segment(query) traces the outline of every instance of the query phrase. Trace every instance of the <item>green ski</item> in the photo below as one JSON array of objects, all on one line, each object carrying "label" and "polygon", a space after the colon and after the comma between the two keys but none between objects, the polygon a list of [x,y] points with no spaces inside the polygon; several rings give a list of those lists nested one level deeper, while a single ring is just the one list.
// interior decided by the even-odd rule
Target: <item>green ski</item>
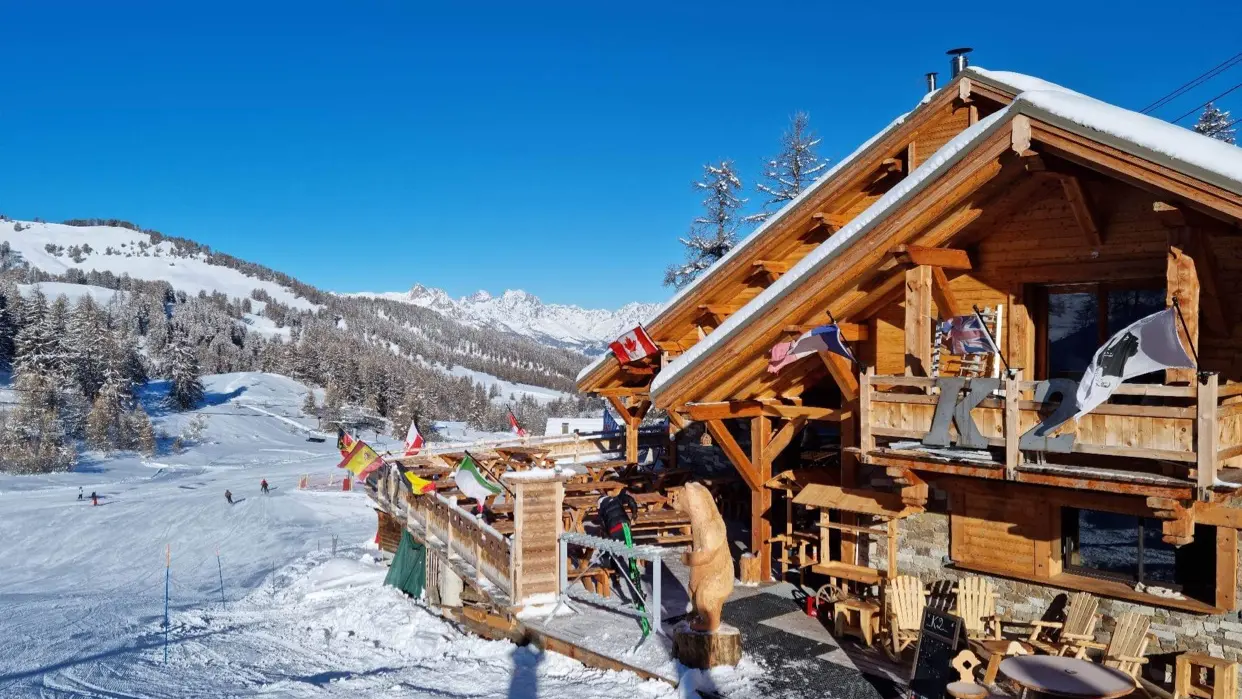
[{"label": "green ski", "polygon": [[[635,594],[635,603],[637,610],[641,613],[640,624],[644,639],[651,633],[651,626],[647,613],[645,602],[641,594],[641,574],[637,561],[630,557],[628,574]],[[623,522],[622,527],[626,546],[630,548],[634,546],[630,526]]]}]

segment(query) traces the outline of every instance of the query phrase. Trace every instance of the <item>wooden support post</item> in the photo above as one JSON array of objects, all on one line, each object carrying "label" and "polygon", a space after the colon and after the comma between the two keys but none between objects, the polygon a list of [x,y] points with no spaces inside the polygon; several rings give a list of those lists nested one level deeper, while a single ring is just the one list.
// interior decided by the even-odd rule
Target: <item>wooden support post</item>
[{"label": "wooden support post", "polygon": [[859,439],[858,444],[864,463],[867,455],[876,448],[870,425],[871,415],[872,381],[875,371],[874,367],[868,367],[860,378],[858,419]]},{"label": "wooden support post", "polygon": [[771,418],[765,416],[751,417],[751,463],[757,472],[758,488],[752,488],[751,497],[751,551],[760,557],[760,579],[766,583],[771,577],[771,525],[768,515],[772,502],[772,491],[763,485],[771,478],[771,456],[768,452],[768,445],[771,439]]},{"label": "wooden support post", "polygon": [[930,376],[932,351],[931,329],[932,321],[932,268],[924,264],[907,269],[905,276],[905,363],[907,375],[922,376]]},{"label": "wooden support post", "polygon": [[639,427],[642,420],[627,417],[626,422],[626,433],[625,460],[627,464],[637,464],[639,455]]},{"label": "wooden support post", "polygon": [[[1177,333],[1187,349],[1199,346],[1200,305],[1200,286],[1195,261],[1190,252],[1193,245],[1193,232],[1184,226],[1168,230],[1168,250],[1166,270],[1166,303],[1171,307],[1175,298],[1185,321],[1185,328],[1178,322]],[[1193,369],[1167,369],[1166,382],[1171,384],[1192,385],[1195,373]]]},{"label": "wooden support post", "polygon": [[[841,456],[840,454],[841,484],[843,488],[854,488],[857,484],[858,457],[849,449],[857,444],[856,432],[858,425],[856,404],[849,417],[844,418],[839,424],[840,428]],[[840,531],[840,557],[843,562],[857,565],[857,536],[855,532],[844,530]],[[857,515],[843,512],[841,516],[843,524],[857,525]],[[827,551],[827,540],[821,543],[821,558],[824,558],[823,551]]]},{"label": "wooden support post", "polygon": [[1218,564],[1216,568],[1216,607],[1233,611],[1236,605],[1236,594],[1238,570],[1236,564],[1227,564],[1223,562],[1235,562],[1237,555],[1237,530],[1225,527],[1217,527],[1216,532],[1217,558]]},{"label": "wooden support post", "polygon": [[1021,435],[1019,406],[1020,392],[1020,376],[1015,372],[1014,378],[1005,378],[1004,383],[1005,396],[1004,411],[1005,469],[1005,476],[1007,480],[1016,480],[1016,469],[1020,462],[1019,440]]},{"label": "wooden support post", "polygon": [[887,532],[887,572],[890,580],[897,576],[897,558],[898,538],[897,519],[889,519],[886,526]]},{"label": "wooden support post", "polygon": [[1205,373],[1198,382],[1197,401],[1196,443],[1197,457],[1197,493],[1199,501],[1206,501],[1216,478],[1218,443],[1218,382],[1216,373]]},{"label": "wooden support post", "polygon": [[1034,338],[1035,334],[1034,325],[1024,285],[1017,285],[1008,295],[1007,312],[1004,317],[1006,328],[1004,339],[1007,349],[1006,357],[1011,368],[1025,369],[1028,376],[1032,376],[1035,368],[1034,354],[1035,346]]}]

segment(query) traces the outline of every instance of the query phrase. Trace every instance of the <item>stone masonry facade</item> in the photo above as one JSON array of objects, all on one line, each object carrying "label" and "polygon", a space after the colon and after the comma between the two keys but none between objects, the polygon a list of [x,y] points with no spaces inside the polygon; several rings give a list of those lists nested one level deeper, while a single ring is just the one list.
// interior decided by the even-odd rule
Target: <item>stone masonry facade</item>
[{"label": "stone masonry facade", "polygon": [[[952,583],[965,576],[979,576],[992,579],[998,591],[998,613],[1001,618],[1016,621],[1039,619],[1057,596],[1075,591],[1042,584],[1035,584],[952,567],[950,557],[950,527],[944,493],[933,489],[927,512],[903,519],[900,523],[897,560],[899,573],[917,576],[932,586],[933,601],[939,588],[947,589]],[[1096,640],[1107,644],[1116,617],[1130,610],[1152,616],[1151,633],[1155,638],[1148,645],[1147,654],[1151,659],[1144,675],[1149,681],[1172,688],[1174,658],[1178,652],[1189,651],[1200,652],[1234,661],[1242,661],[1242,619],[1237,612],[1211,616],[1184,612],[1101,597],[1099,611],[1103,617],[1096,629]],[[887,541],[881,538],[871,540],[866,552],[873,565],[885,568]]]}]

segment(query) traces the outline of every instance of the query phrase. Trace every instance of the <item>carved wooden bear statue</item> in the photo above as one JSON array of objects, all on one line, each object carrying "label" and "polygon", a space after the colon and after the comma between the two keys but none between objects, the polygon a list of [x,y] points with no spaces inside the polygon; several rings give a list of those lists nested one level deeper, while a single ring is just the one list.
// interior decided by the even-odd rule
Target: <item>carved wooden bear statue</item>
[{"label": "carved wooden bear statue", "polygon": [[691,522],[693,543],[692,550],[683,556],[684,563],[690,567],[690,594],[696,616],[689,625],[696,631],[716,632],[721,622],[721,608],[733,590],[733,563],[728,548],[728,541],[725,524],[708,489],[700,484],[691,482],[685,486],[683,495],[677,500],[677,509],[689,515]]}]

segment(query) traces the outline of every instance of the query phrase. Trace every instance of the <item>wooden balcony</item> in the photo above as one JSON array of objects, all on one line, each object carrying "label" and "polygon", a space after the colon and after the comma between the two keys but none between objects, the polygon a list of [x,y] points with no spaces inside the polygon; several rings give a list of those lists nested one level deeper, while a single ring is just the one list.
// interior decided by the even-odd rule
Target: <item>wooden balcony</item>
[{"label": "wooden balcony", "polygon": [[891,475],[909,469],[1084,489],[1096,489],[1166,498],[1210,500],[1214,493],[1233,491],[1242,477],[1242,385],[1219,386],[1215,374],[1207,374],[1194,386],[1123,384],[1108,401],[1078,420],[1067,419],[1074,411],[1068,407],[1057,415],[1062,399],[1072,405],[1076,381],[1035,382],[1012,379],[934,378],[866,375],[860,381],[860,453],[865,463],[887,466]]}]

